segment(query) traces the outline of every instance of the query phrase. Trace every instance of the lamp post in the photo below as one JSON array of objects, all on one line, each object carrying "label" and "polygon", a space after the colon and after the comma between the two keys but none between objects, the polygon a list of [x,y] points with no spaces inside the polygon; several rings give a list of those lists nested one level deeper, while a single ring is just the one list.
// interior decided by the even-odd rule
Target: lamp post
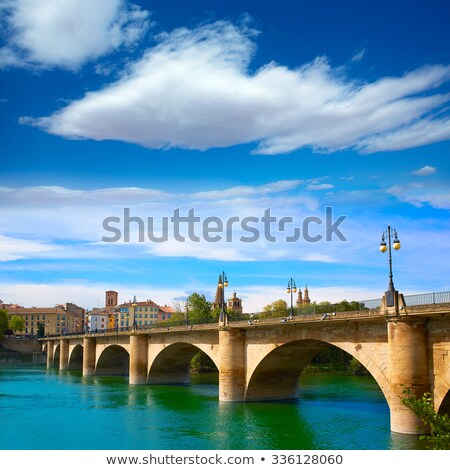
[{"label": "lamp post", "polygon": [[47,338],[49,338],[50,322],[48,319],[46,326],[47,326]]},{"label": "lamp post", "polygon": [[293,301],[293,293],[295,293],[298,291],[297,290],[294,278],[290,278],[287,288],[287,293],[290,294],[290,312],[291,312],[290,316],[292,317],[294,316]]},{"label": "lamp post", "polygon": [[117,309],[115,312],[115,325],[116,329],[115,327],[117,334],[119,330],[119,312]]},{"label": "lamp post", "polygon": [[[383,232],[380,245],[380,250],[383,254],[388,250],[389,268],[389,280],[388,289],[385,294],[386,294],[386,306],[391,307],[395,305],[395,290],[393,281],[392,262],[392,247],[397,251],[401,247],[396,230],[388,226],[387,231]],[[394,240],[391,243],[391,229],[393,232],[393,236]]]},{"label": "lamp post", "polygon": [[61,320],[61,335],[64,336],[64,330],[65,320]]},{"label": "lamp post", "polygon": [[136,331],[137,327],[136,316],[136,309],[137,303],[136,296],[134,296],[132,305],[133,309],[133,331]]},{"label": "lamp post", "polygon": [[219,322],[224,325],[225,325],[229,322],[228,321],[225,304],[225,289],[228,285],[228,280],[226,275],[224,271],[220,276],[219,274],[218,287],[219,289],[221,294],[220,298],[221,302],[221,306],[220,304],[221,309],[219,318]]},{"label": "lamp post", "polygon": [[185,319],[186,325],[189,325],[189,309],[190,305],[189,300],[188,298],[185,303],[185,307],[186,311],[185,314]]}]

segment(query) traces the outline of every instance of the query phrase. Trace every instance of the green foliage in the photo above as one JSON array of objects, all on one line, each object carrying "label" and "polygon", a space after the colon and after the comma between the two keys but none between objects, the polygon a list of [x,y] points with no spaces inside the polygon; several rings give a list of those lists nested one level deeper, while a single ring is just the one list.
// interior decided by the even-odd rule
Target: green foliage
[{"label": "green foliage", "polygon": [[361,310],[364,308],[364,304],[360,303],[360,302],[344,300],[336,304],[332,304],[329,302],[322,302],[315,306],[315,313],[324,313],[341,312]]},{"label": "green foliage", "polygon": [[21,332],[25,330],[25,322],[23,318],[21,316],[13,315],[9,321],[9,323],[8,328],[14,332],[14,333],[17,331]]},{"label": "green foliage", "polygon": [[4,335],[4,333],[8,328],[8,321],[7,310],[3,309],[0,309],[0,340],[2,340]]},{"label": "green foliage", "polygon": [[191,370],[198,372],[208,372],[217,371],[217,368],[212,360],[208,355],[201,351],[198,351],[194,356],[191,361],[190,366]]},{"label": "green foliage", "polygon": [[440,414],[435,411],[433,401],[430,393],[425,393],[420,397],[415,396],[411,391],[411,389],[405,389],[403,392],[404,396],[401,399],[402,403],[412,411],[416,416],[420,418],[426,427],[430,429],[430,434],[419,437],[432,446],[430,448],[438,450],[450,450],[450,419],[447,414]]},{"label": "green foliage", "polygon": [[206,300],[205,294],[192,293],[188,298],[189,306],[189,313],[188,315],[190,323],[207,323],[212,321],[212,304]]},{"label": "green foliage", "polygon": [[263,312],[260,314],[260,318],[273,318],[284,317],[288,316],[288,311],[287,304],[284,300],[280,299],[280,300],[275,301],[268,305],[263,308]]},{"label": "green foliage", "polygon": [[359,361],[345,351],[335,346],[330,345],[321,350],[311,361],[305,370],[306,373],[317,372],[333,372],[337,371],[342,372],[346,372],[352,375],[368,375],[369,373]]}]

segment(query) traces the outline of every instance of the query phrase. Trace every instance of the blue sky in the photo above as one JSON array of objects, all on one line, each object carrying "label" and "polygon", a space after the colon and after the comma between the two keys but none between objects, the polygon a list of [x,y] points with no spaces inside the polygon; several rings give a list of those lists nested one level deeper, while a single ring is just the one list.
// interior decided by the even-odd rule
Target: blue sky
[{"label": "blue sky", "polygon": [[[450,9],[446,1],[387,2],[325,1],[208,2],[93,0],[0,0],[1,34],[0,61],[1,176],[0,197],[0,300],[42,306],[71,301],[89,308],[103,304],[104,290],[117,289],[123,302],[135,296],[168,305],[196,290],[213,299],[218,274],[225,270],[230,281],[229,294],[235,289],[249,312],[280,298],[288,299],[284,289],[292,276],[300,287],[308,284],[313,301],[379,298],[388,285],[388,259],[378,251],[381,233],[389,224],[397,228],[403,248],[394,254],[394,281],[403,294],[449,290],[450,130],[450,36],[448,32]],[[170,234],[168,242],[139,242],[134,225],[130,242],[103,243],[105,217],[123,217],[124,207],[144,220],[152,216],[157,227],[178,208],[183,215],[193,208],[199,218],[217,217],[225,223],[232,217],[262,217],[268,208],[276,218],[291,217],[299,227],[307,216],[324,219],[326,207],[332,207],[335,218],[347,216],[340,227],[347,241],[334,237],[329,241],[288,243],[275,225],[276,241],[241,242],[242,229],[234,225],[232,241],[180,243]],[[323,226],[312,226],[313,234],[323,234]]]}]

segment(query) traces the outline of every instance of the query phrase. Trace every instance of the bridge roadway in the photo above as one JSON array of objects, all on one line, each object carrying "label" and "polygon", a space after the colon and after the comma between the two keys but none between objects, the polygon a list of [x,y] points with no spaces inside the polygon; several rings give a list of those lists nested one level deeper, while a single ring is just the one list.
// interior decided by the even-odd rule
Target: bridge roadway
[{"label": "bridge roadway", "polygon": [[47,356],[47,367],[59,366],[60,370],[81,369],[84,376],[99,374],[129,375],[129,384],[189,384],[189,367],[192,357],[200,350],[210,357],[219,370],[219,400],[228,402],[282,400],[293,399],[297,396],[299,376],[304,368],[319,351],[330,344],[339,347],[355,358],[369,371],[380,387],[389,405],[392,431],[416,435],[420,422],[400,401],[403,390],[409,388],[418,395],[430,391],[437,410],[450,412],[450,303],[410,307],[402,306],[395,311],[386,308],[330,314],[326,319],[322,314],[296,316],[289,320],[268,319],[257,322],[232,322],[225,326],[212,324],[155,328],[133,332],[110,332],[46,338],[42,339]]}]

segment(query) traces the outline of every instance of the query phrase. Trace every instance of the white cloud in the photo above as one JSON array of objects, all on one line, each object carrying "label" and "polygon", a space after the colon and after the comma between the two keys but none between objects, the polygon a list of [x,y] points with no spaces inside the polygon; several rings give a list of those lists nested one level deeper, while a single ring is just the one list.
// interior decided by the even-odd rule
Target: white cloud
[{"label": "white cloud", "polygon": [[364,48],[359,51],[351,58],[351,62],[359,62],[364,58],[366,53],[366,49]]},{"label": "white cloud", "polygon": [[252,74],[248,68],[256,46],[246,32],[227,22],[218,22],[192,30],[182,28],[158,37],[159,43],[129,68],[119,81],[97,91],[93,91],[50,116],[35,119],[23,118],[22,122],[35,125],[50,133],[72,139],[117,140],[134,143],[150,148],[176,147],[203,150],[213,147],[226,147],[249,142],[259,144],[255,152],[269,155],[289,152],[305,146],[324,152],[353,147],[365,153],[383,150],[407,148],[450,138],[448,121],[446,117],[430,119],[429,114],[438,111],[450,96],[431,92],[450,79],[450,67],[437,65],[420,68],[399,77],[384,77],[372,83],[362,83],[345,76],[345,70],[333,69],[324,57],[294,69],[270,62]]},{"label": "white cloud", "polygon": [[425,166],[410,173],[417,176],[428,176],[437,172],[436,168],[428,165]]},{"label": "white cloud", "polygon": [[362,141],[359,146],[363,153],[369,153],[388,150],[401,150],[450,139],[450,119],[430,119],[426,118],[422,120],[402,128],[370,137]]},{"label": "white cloud", "polygon": [[[105,258],[109,255],[114,258],[149,256],[160,257],[185,257],[215,260],[235,260],[300,259],[322,262],[333,262],[335,257],[330,253],[328,244],[306,244],[299,255],[297,246],[304,243],[301,237],[298,242],[285,243],[286,236],[292,236],[295,227],[301,226],[303,220],[310,215],[324,217],[324,209],[320,207],[316,198],[310,196],[302,186],[308,183],[298,180],[283,180],[256,186],[237,186],[215,191],[203,191],[188,193],[178,193],[140,188],[108,188],[88,191],[52,186],[27,187],[19,189],[0,187],[0,218],[3,232],[13,240],[24,238],[43,240],[54,250],[46,254],[36,251],[33,257],[37,259],[85,259]],[[194,236],[199,237],[200,242],[190,241],[188,224],[181,224],[180,235],[186,238],[185,243],[175,240],[172,218],[177,208],[181,217],[185,217],[192,208],[199,219],[194,228]],[[203,231],[203,223],[207,217],[217,217],[221,220],[220,236],[221,240],[216,243],[206,240]],[[116,243],[101,243],[103,236],[111,238],[112,233],[105,230],[102,224],[106,217],[119,217],[121,222],[112,224],[121,230],[122,237]],[[149,217],[154,221],[153,233],[159,237],[163,218],[168,218],[169,228],[168,240],[162,243],[150,242],[147,235]],[[138,222],[130,222],[130,242],[124,242],[124,208],[130,208],[130,217],[140,217],[143,230],[142,235],[144,242],[139,243]],[[253,234],[242,227],[244,217],[257,217],[258,221],[249,224],[258,229],[259,237],[253,242],[243,242],[241,236],[248,240]],[[278,242],[265,242],[263,215],[270,209],[270,215],[278,220],[271,223],[270,232]],[[281,217],[292,217],[283,228],[278,223]],[[216,236],[216,232],[209,232],[210,237]],[[316,235],[315,226],[310,235]],[[324,233],[323,225],[317,229]]]},{"label": "white cloud", "polygon": [[321,183],[323,184],[310,184],[305,188],[308,190],[315,191],[319,190],[332,189],[334,188],[334,185],[326,183]]},{"label": "white cloud", "polygon": [[76,69],[85,62],[104,55],[124,45],[131,46],[139,40],[148,28],[149,12],[124,0],[15,0],[14,2],[4,1],[2,7],[8,32],[7,45],[0,50],[0,67],[18,66],[59,67],[70,69]]},{"label": "white cloud", "polygon": [[217,199],[241,197],[247,197],[263,195],[268,195],[273,193],[277,193],[294,189],[298,187],[304,183],[304,180],[283,180],[258,186],[238,186],[222,190],[218,190],[199,192],[194,194],[193,197],[200,199]]},{"label": "white cloud", "polygon": [[427,205],[439,209],[446,209],[450,210],[450,192],[447,186],[434,185],[425,188],[420,185],[411,184],[407,185],[399,185],[389,188],[388,193],[392,194],[399,200],[410,204],[416,207],[420,207]]},{"label": "white cloud", "polygon": [[38,256],[47,256],[56,250],[56,247],[49,243],[42,242],[0,235],[0,262],[14,261],[19,259],[32,258]]}]

